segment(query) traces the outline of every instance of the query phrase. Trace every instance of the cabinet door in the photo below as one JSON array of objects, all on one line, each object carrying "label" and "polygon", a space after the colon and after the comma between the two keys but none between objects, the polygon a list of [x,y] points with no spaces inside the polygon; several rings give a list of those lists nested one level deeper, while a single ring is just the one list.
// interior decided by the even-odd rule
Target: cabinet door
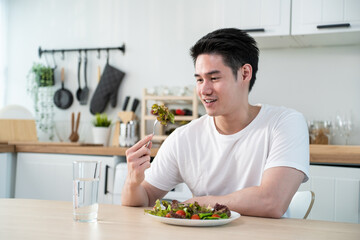
[{"label": "cabinet door", "polygon": [[360,1],[356,0],[293,0],[292,13],[292,35],[309,34],[333,33],[338,32],[347,32],[360,31]]},{"label": "cabinet door", "polygon": [[98,160],[102,161],[102,167],[100,175],[99,190],[99,203],[112,203],[112,194],[114,171],[115,171],[114,160],[112,156],[93,156],[79,155],[57,154],[20,153],[18,153],[17,158],[16,180],[15,193],[15,198],[25,198],[38,199],[53,200],[72,201],[73,168],[72,165],[73,161],[80,160]]},{"label": "cabinet door", "polygon": [[233,27],[246,30],[253,36],[273,36],[290,35],[290,0],[222,0],[221,3],[223,11],[223,27]]},{"label": "cabinet door", "polygon": [[0,153],[0,198],[14,198],[15,178],[15,172],[16,164],[15,153]]},{"label": "cabinet door", "polygon": [[299,191],[312,190],[315,194],[315,201],[311,212],[308,219],[319,220],[334,221],[343,222],[360,223],[360,168],[331,167],[323,166],[310,166],[310,180],[306,183],[300,186]]}]

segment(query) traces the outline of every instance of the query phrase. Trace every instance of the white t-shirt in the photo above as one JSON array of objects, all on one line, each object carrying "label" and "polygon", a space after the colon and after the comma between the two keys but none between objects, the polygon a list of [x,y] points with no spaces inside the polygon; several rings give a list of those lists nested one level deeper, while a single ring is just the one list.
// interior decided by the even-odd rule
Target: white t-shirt
[{"label": "white t-shirt", "polygon": [[303,182],[308,181],[309,171],[309,139],[306,121],[300,113],[284,107],[276,107],[268,105],[260,105],[261,109],[256,117],[246,128],[232,135],[223,135],[218,132],[215,126],[213,117],[205,115],[184,126],[177,128],[163,143],[150,167],[145,173],[145,180],[152,185],[162,190],[169,191],[178,184],[183,182],[187,184],[194,196],[215,195],[225,195],[247,187],[260,185],[263,172],[269,168],[281,166],[291,167],[302,171],[305,175]]}]

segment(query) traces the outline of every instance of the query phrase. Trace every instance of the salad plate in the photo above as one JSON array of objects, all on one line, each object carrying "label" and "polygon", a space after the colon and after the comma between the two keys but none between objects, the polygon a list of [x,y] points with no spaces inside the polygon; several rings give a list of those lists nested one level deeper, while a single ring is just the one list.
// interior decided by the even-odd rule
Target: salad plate
[{"label": "salad plate", "polygon": [[225,219],[207,220],[197,220],[189,219],[171,218],[156,216],[148,213],[144,213],[148,216],[159,222],[160,222],[173,225],[186,226],[208,226],[206,227],[213,226],[217,226],[224,225],[231,222],[236,219],[237,219],[241,216],[238,212],[231,211],[231,215],[230,218]]}]

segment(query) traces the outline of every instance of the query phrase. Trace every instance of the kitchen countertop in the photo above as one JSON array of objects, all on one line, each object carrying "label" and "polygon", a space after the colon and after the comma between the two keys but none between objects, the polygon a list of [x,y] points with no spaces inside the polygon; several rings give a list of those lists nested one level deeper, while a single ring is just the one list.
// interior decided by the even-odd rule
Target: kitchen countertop
[{"label": "kitchen countertop", "polygon": [[[90,155],[100,155],[111,156],[116,155],[121,156],[125,156],[125,153],[128,148],[120,147],[108,147],[88,145],[72,145],[48,143],[48,145],[45,143],[15,143],[13,144],[0,144],[0,152],[20,152],[43,153],[75,154]],[[329,145],[312,145],[310,147],[310,162],[313,164],[324,164],[347,165],[353,165],[360,166],[360,146],[351,146]],[[151,156],[155,156],[159,148],[151,148]]]},{"label": "kitchen countertop", "polygon": [[0,144],[0,153],[13,152],[15,152],[15,146],[13,145],[4,144]]}]

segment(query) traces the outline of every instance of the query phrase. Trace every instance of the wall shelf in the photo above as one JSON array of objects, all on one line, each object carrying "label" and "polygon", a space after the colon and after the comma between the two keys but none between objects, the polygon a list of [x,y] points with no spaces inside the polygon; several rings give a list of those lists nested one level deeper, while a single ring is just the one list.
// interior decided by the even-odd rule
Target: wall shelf
[{"label": "wall shelf", "polygon": [[[188,96],[172,96],[174,95],[166,96],[162,96],[152,95],[148,94],[147,89],[143,89],[142,105],[141,114],[141,138],[145,137],[148,133],[149,135],[152,131],[152,123],[151,128],[147,126],[149,121],[154,122],[156,118],[155,116],[150,114],[148,110],[149,110],[154,103],[166,105],[170,110],[170,105],[191,105],[192,115],[190,116],[183,116],[175,115],[175,122],[180,121],[190,121],[198,118],[198,100],[195,89],[192,95]],[[165,135],[165,130],[164,126],[160,125],[155,134],[153,138],[153,142],[161,142],[166,139],[167,135]]]}]

